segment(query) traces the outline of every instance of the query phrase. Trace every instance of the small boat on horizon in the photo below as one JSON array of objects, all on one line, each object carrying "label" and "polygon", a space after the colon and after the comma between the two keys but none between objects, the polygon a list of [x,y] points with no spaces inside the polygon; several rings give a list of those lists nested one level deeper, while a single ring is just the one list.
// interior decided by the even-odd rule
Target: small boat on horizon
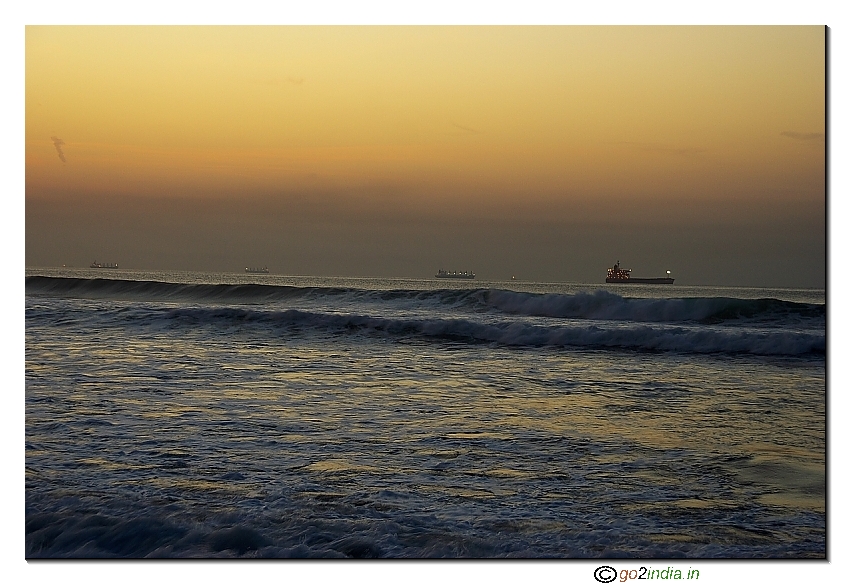
[{"label": "small boat on horizon", "polygon": [[[610,267],[607,272],[606,283],[616,283],[623,284],[627,283],[640,284],[673,284],[674,279],[670,277],[656,278],[635,278],[631,277],[631,269],[621,269],[618,260],[611,269]],[[669,277],[670,272],[668,269],[667,273]]]},{"label": "small boat on horizon", "polygon": [[117,269],[119,264],[115,263],[102,263],[95,261],[90,265],[90,268],[98,268]]},{"label": "small boat on horizon", "polygon": [[470,271],[451,271],[439,270],[435,276],[437,278],[465,279],[475,279],[475,273]]}]

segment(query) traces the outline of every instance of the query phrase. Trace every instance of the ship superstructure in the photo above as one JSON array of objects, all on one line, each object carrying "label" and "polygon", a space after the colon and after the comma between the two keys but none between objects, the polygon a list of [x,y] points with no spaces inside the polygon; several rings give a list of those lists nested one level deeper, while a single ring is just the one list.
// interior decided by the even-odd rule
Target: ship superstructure
[{"label": "ship superstructure", "polygon": [[439,270],[435,276],[437,278],[467,279],[475,279],[475,273],[471,271],[453,271]]},{"label": "ship superstructure", "polygon": [[[635,278],[631,277],[631,269],[624,269],[620,268],[620,264],[618,260],[613,267],[607,269],[606,283],[624,283],[647,284],[672,284],[675,280],[671,277],[653,278]],[[671,272],[667,271],[668,276]]]}]

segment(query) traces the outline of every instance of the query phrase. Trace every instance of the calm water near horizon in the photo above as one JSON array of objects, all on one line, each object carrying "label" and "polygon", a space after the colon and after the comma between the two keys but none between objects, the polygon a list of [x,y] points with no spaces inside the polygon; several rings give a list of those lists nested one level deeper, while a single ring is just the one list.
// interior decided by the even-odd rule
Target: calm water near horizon
[{"label": "calm water near horizon", "polygon": [[824,290],[361,278],[51,268],[26,270],[26,557],[281,557],[825,558],[826,307]]},{"label": "calm water near horizon", "polygon": [[807,303],[825,303],[825,290],[817,288],[787,288],[693,285],[624,285],[597,283],[560,282],[540,282],[520,280],[490,280],[479,278],[472,280],[427,278],[325,276],[269,274],[236,272],[172,271],[162,271],[53,267],[31,268],[26,268],[26,276],[37,275],[56,277],[144,280],[178,283],[251,284],[303,287],[345,287],[371,289],[487,289],[492,288],[539,293],[578,293],[602,289],[634,297],[727,297],[747,299],[774,298]]}]

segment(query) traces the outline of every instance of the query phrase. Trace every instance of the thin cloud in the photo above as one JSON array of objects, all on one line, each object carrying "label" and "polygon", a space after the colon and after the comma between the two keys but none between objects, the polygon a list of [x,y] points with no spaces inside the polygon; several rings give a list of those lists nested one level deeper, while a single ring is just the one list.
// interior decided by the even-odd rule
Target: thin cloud
[{"label": "thin cloud", "polygon": [[274,86],[278,86],[287,83],[293,85],[299,86],[303,85],[307,78],[302,76],[296,77],[292,76],[284,77],[280,75],[275,75],[277,76],[260,79],[255,79],[254,82],[260,83],[265,85]]},{"label": "thin cloud", "polygon": [[461,125],[453,122],[450,122],[452,126],[464,131],[465,132],[473,134],[477,134],[481,132],[480,131],[467,127]]},{"label": "thin cloud", "polygon": [[825,141],[825,135],[822,133],[805,133],[789,131],[783,131],[779,135],[786,137],[796,140],[812,141],[816,141],[821,142]]},{"label": "thin cloud", "polygon": [[450,121],[449,123],[454,129],[449,131],[445,131],[441,132],[442,135],[453,136],[466,136],[477,135],[482,133],[482,131],[455,123]]},{"label": "thin cloud", "polygon": [[705,152],[705,149],[701,148],[688,148],[678,147],[666,144],[653,143],[631,142],[623,141],[621,142],[614,142],[616,143],[649,152],[655,152],[667,154],[682,155],[690,155],[699,154]]},{"label": "thin cloud", "polygon": [[50,138],[53,142],[59,157],[64,164],[66,161],[64,154],[61,147],[66,143],[60,138],[54,136]]}]

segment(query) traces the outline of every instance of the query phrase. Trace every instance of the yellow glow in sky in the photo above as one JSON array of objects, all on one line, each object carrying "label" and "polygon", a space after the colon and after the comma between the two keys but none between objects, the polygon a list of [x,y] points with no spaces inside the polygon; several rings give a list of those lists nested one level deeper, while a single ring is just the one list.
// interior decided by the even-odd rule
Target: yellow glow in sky
[{"label": "yellow glow in sky", "polygon": [[[791,169],[803,173],[823,164],[820,150],[802,149],[783,133],[824,134],[824,29],[814,27],[36,27],[26,28],[26,120],[28,189],[58,188],[65,179],[75,188],[130,191],[148,184],[173,184],[176,190],[225,190],[238,183],[251,188],[360,182],[424,183],[450,181],[476,189],[510,185],[530,190],[654,191],[677,188],[663,177],[675,166],[690,175],[697,184],[709,179],[721,164],[735,174],[781,181]],[[58,164],[49,137],[56,135],[66,141],[67,167]]]},{"label": "yellow glow in sky", "polygon": [[[759,209],[817,219],[825,204],[825,28],[816,26],[667,26],[369,27],[357,26],[27,26],[26,35],[26,199],[67,201],[80,196],[187,197],[194,199],[305,198],[331,207],[348,204],[365,214],[394,210],[414,216],[435,216],[450,204],[456,213],[502,219],[602,222],[621,207],[637,220],[703,221],[742,221]],[[63,163],[51,137],[62,139]]]}]

